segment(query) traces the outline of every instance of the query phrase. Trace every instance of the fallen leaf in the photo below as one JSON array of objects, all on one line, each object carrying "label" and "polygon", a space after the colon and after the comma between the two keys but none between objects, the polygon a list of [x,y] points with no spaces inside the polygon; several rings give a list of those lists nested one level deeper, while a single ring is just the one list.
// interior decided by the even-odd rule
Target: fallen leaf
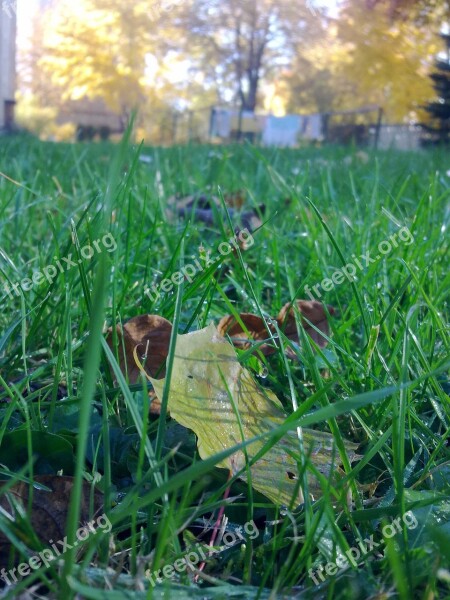
[{"label": "fallen leaf", "polygon": [[[259,215],[255,210],[251,209],[252,210],[243,211],[239,216],[239,221],[242,229],[248,229],[251,233],[262,226],[262,221]],[[261,204],[258,208],[259,213],[263,215],[265,214],[265,205]]]},{"label": "fallen leaf", "polygon": [[230,207],[238,209],[242,208],[245,202],[246,198],[246,194],[244,190],[238,190],[233,192],[225,194],[224,197],[225,204]]},{"label": "fallen leaf", "polygon": [[364,164],[366,164],[369,162],[370,158],[368,154],[364,151],[363,150],[359,150],[355,155],[358,160]]},{"label": "fallen leaf", "polygon": [[[241,313],[239,317],[245,329],[237,319],[230,315],[222,318],[218,325],[218,331],[222,336],[229,335],[235,346],[245,349],[252,347],[254,343],[270,339],[271,335],[276,335],[276,329],[269,318],[266,326],[262,318],[251,313]],[[315,343],[322,347],[327,346],[327,341],[320,331],[329,338],[330,330],[324,305],[318,301],[298,300],[295,305],[302,316],[302,324],[305,330]],[[295,309],[292,303],[287,303],[280,311],[276,320],[278,326],[288,339],[299,343],[295,314]],[[265,343],[257,347],[265,355],[273,354],[276,350],[274,344]],[[289,347],[286,352],[290,357],[295,357],[295,353]],[[332,316],[335,312],[333,307],[328,305],[328,311]],[[316,331],[308,322],[312,323],[320,332]]]},{"label": "fallen leaf", "polygon": [[[171,196],[167,201],[167,205],[173,209],[178,210],[195,206],[198,208],[211,210],[214,204],[218,208],[222,207],[222,202],[217,196],[204,194],[194,194],[182,197],[178,195]],[[244,190],[237,190],[237,191],[226,193],[223,197],[224,202],[227,207],[238,209],[242,208],[245,202],[246,195]]]},{"label": "fallen leaf", "polygon": [[[235,347],[244,349],[248,349],[254,344],[251,342],[258,342],[269,339],[270,335],[275,333],[275,328],[268,322],[269,333],[262,318],[252,313],[240,313],[239,317],[241,322],[231,315],[223,317],[219,322],[217,327],[218,333],[224,337],[227,335],[231,338]],[[262,344],[257,347],[265,356],[275,352],[275,348],[268,344]]]},{"label": "fallen leaf", "polygon": [[[140,370],[133,356],[135,349],[143,359],[139,359],[147,375],[157,379],[165,376],[165,362],[168,355],[172,325],[169,321],[157,315],[140,315],[129,320],[123,327],[116,325],[118,342],[117,349],[121,371],[131,384],[138,383]],[[240,321],[233,316],[222,317],[218,325],[218,333],[222,336],[230,336],[235,347],[249,349],[257,342],[263,342],[257,347],[266,356],[277,352],[274,343],[264,342],[277,333],[271,319],[267,320],[268,331],[262,318],[251,313],[240,313]],[[306,320],[314,324],[320,331],[329,337],[330,331],[324,307],[319,301],[297,300],[297,307],[301,314],[303,326],[312,339],[321,347],[326,346],[327,340],[309,324]],[[280,311],[276,321],[279,327],[291,341],[299,342],[293,304],[287,303]],[[150,413],[160,415],[160,400],[150,391]],[[115,352],[113,333],[110,327],[106,340],[111,349]],[[289,357],[295,358],[296,354],[288,347],[285,351]],[[328,313],[334,314],[334,308],[328,305]]]},{"label": "fallen leaf", "polygon": [[[141,361],[147,374],[153,377],[165,377],[165,362],[168,354],[172,325],[169,321],[158,315],[140,315],[129,320],[123,326],[117,325],[116,329],[118,341],[117,348],[120,368],[124,375],[128,377],[129,382],[133,384],[138,382],[140,377],[140,370],[134,361],[133,354],[135,348],[139,348],[139,354],[146,357]],[[113,352],[115,352],[113,331],[111,327],[106,337],[107,342]]]},{"label": "fallen leaf", "polygon": [[[201,330],[177,336],[176,347],[168,400],[168,409],[173,419],[194,431],[198,438],[198,450],[201,458],[205,459],[242,441],[241,430],[246,440],[258,435],[270,432],[285,421],[286,417],[281,403],[274,393],[259,386],[250,373],[239,364],[233,346],[219,334],[213,323]],[[297,461],[292,457],[299,454],[299,443],[295,432],[289,432],[250,468],[252,486],[277,504],[289,505],[294,494],[298,476]],[[304,429],[303,437],[306,453],[311,452],[311,460],[317,469],[326,476],[339,472],[336,464],[331,465],[334,442],[330,434]],[[239,451],[217,464],[235,474],[245,467],[246,461],[244,451]],[[247,454],[250,460],[257,455],[266,442],[266,438],[247,445]],[[308,472],[309,491],[315,497],[321,495],[321,488],[315,477]],[[165,380],[150,378],[158,398],[162,398]],[[347,442],[346,447],[352,460],[356,445]],[[295,499],[296,504],[304,502],[301,488]],[[247,475],[245,470],[240,477],[246,481]]]},{"label": "fallen leaf", "polygon": [[[58,540],[63,540],[71,495],[73,487],[74,478],[68,476],[46,475],[34,475],[33,480],[33,488],[30,521],[34,531],[45,547]],[[103,494],[95,488],[94,492],[90,483],[83,481],[80,511],[80,527],[103,509]],[[25,513],[28,507],[30,484],[25,482],[18,482],[8,489],[8,494],[3,494],[0,498],[0,507],[15,519],[15,510],[12,502],[8,496],[12,497],[22,505]],[[9,539],[0,531],[0,564],[6,564],[11,546]],[[27,545],[32,546],[32,540],[21,539]],[[7,482],[1,481],[0,486]]]},{"label": "fallen leaf", "polygon": [[[321,347],[325,347],[328,343],[324,336],[313,328],[308,322],[311,323],[324,334],[329,338],[330,332],[326,311],[323,304],[315,300],[298,300],[296,303],[298,311],[302,314],[302,324],[305,330],[315,343]],[[291,303],[287,303],[281,309],[277,319],[279,326],[288,338],[298,343],[299,342],[294,307]],[[328,313],[332,315],[336,312],[332,306],[327,305]]]},{"label": "fallen leaf", "polygon": [[[156,377],[165,377],[165,363],[169,349],[172,324],[167,320],[157,315],[141,315],[133,318],[124,324],[123,329],[117,324],[116,329],[118,341],[117,347],[120,369],[131,384],[138,383],[140,375],[140,370],[134,359],[134,352],[138,348],[140,356],[144,356],[141,362],[147,374]],[[150,413],[156,415],[160,414],[161,403],[152,390],[149,394],[150,402]],[[106,337],[107,342],[113,352],[115,352],[114,339],[112,328],[110,328]],[[115,381],[114,373],[112,373]]]},{"label": "fallen leaf", "polygon": [[[219,198],[212,195],[198,194],[183,197],[173,196],[167,200],[167,214],[169,218],[173,219],[180,216],[190,218],[197,221],[201,221],[209,225],[216,224],[218,215],[224,212],[223,204]],[[262,204],[258,207],[258,211],[251,209],[241,211],[245,199],[245,195],[243,191],[240,190],[224,195],[224,200],[230,219],[234,220],[237,225],[236,230],[243,229],[247,229],[252,232],[263,224],[258,213],[264,214],[266,207]],[[223,215],[223,219],[226,220],[226,215]]]}]

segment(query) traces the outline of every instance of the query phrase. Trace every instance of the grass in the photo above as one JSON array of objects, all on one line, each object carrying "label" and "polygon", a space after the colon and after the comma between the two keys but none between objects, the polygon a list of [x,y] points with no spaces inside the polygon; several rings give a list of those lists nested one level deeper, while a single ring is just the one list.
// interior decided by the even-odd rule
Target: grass
[{"label": "grass", "polygon": [[[135,598],[225,598],[232,597],[365,598],[369,597],[442,598],[449,597],[450,495],[448,458],[449,408],[447,310],[449,282],[446,233],[450,182],[446,152],[357,152],[349,148],[261,149],[249,146],[148,148],[132,146],[52,144],[21,137],[0,140],[0,303],[0,494],[0,567],[12,568],[48,546],[43,515],[59,524],[61,536],[73,541],[79,526],[83,490],[101,487],[112,532],[90,535],[80,549],[69,550],[46,568],[40,567],[0,591],[0,597],[15,597],[35,585],[35,597]],[[233,311],[275,316],[284,304],[298,298],[359,256],[380,254],[377,248],[403,227],[411,233],[372,263],[357,269],[356,280],[318,288],[322,300],[336,308],[329,346],[317,354],[304,337],[295,362],[279,351],[265,360],[262,384],[274,391],[292,417],[274,433],[280,435],[301,425],[332,432],[341,451],[343,438],[358,443],[359,461],[345,465],[346,477],[333,490],[325,478],[323,497],[297,508],[279,507],[241,481],[231,483],[232,502],[223,501],[228,473],[214,466],[224,455],[201,461],[197,454],[195,436],[168,418],[147,417],[149,400],[144,385],[129,386],[116,369],[120,387],[114,387],[109,364],[116,361],[102,340],[106,328],[140,314],[159,314],[174,322],[179,333],[197,330]],[[240,256],[233,253],[183,286],[151,298],[143,292],[198,256],[202,248],[210,248],[215,259],[219,244],[234,235],[226,217],[213,226],[166,217],[167,197],[207,190],[220,193],[246,189],[248,207],[266,204],[265,223],[254,235],[254,244]],[[200,538],[207,543],[211,532],[204,529],[224,503],[228,532],[253,522],[257,536],[215,555],[197,584],[186,571],[153,587],[147,576],[182,557]],[[52,502],[32,520],[31,501],[11,519],[5,507],[6,492],[15,483],[61,472],[74,478],[61,521]],[[70,256],[75,265],[17,295],[5,288]],[[363,541],[373,548],[348,568],[332,567],[338,555],[355,552]],[[387,526],[398,518],[398,532],[389,538]],[[118,247],[101,243],[109,232]],[[84,247],[102,248],[88,259]],[[251,367],[256,363],[247,353],[240,359]],[[353,490],[353,502],[344,501],[348,488]],[[139,153],[151,158],[141,163]],[[277,440],[268,438],[267,449]]]}]

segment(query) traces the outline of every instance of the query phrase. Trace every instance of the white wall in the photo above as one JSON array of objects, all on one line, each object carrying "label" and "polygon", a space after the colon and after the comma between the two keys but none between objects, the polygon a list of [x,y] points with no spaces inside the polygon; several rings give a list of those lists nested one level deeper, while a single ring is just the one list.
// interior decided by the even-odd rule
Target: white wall
[{"label": "white wall", "polygon": [[16,46],[15,42],[16,36],[16,13],[14,0],[0,0],[0,97],[0,128],[4,127],[5,114],[4,113],[4,104],[5,100],[13,101],[15,96],[16,76],[15,66],[16,52]]}]

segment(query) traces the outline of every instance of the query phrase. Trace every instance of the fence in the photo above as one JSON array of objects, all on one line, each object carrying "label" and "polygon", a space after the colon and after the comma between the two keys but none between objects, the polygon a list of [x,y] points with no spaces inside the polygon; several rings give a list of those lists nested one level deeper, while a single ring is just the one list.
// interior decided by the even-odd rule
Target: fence
[{"label": "fence", "polygon": [[[382,123],[383,110],[375,104],[357,109],[310,115],[289,115],[282,117],[252,113],[231,108],[210,106],[194,110],[177,111],[169,108],[150,111],[140,115],[139,122],[140,132],[148,144],[168,145],[190,143],[227,143],[246,140],[256,144],[294,147],[306,143],[354,144],[359,146],[372,147],[381,149],[416,150],[421,146],[422,128],[416,125]],[[96,112],[89,105],[89,118],[97,127]],[[117,129],[117,124],[107,122],[108,127],[113,131]],[[78,105],[77,117],[81,124],[80,115],[84,116]]]},{"label": "fence", "polygon": [[[418,150],[421,146],[421,140],[423,135],[423,131],[422,127],[418,125],[396,124],[386,124],[380,126],[378,137],[378,148],[383,150],[388,149],[394,149],[408,151]],[[372,139],[374,136],[372,133]]]}]

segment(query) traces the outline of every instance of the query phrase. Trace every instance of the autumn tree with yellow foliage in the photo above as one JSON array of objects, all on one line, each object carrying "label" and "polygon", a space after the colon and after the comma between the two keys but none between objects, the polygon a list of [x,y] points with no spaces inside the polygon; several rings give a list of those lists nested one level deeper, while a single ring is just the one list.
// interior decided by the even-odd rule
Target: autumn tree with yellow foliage
[{"label": "autumn tree with yellow foliage", "polygon": [[207,84],[216,87],[219,98],[232,103],[244,110],[252,111],[261,106],[262,86],[277,79],[283,66],[292,62],[295,45],[308,37],[308,30],[314,29],[316,20],[306,1],[278,0],[192,0],[183,3],[173,23],[178,34],[169,44],[173,50],[190,58],[192,71],[203,73]]},{"label": "autumn tree with yellow foliage", "polygon": [[281,88],[285,94],[287,110],[315,110],[323,112],[355,108],[366,105],[379,105],[384,109],[385,117],[390,122],[421,119],[424,115],[421,107],[430,96],[431,88],[428,75],[438,46],[438,36],[440,24],[446,9],[446,1],[427,2],[412,0],[345,0],[341,5],[338,17],[321,16],[324,25],[322,36],[305,51],[297,53],[294,66],[284,76]]},{"label": "autumn tree with yellow foliage", "polygon": [[85,97],[101,97],[111,109],[126,117],[145,100],[146,93],[145,70],[145,56],[150,44],[148,25],[142,3],[133,3],[110,0],[79,0],[75,3],[64,0],[57,3],[48,14],[49,18],[46,30],[45,55],[40,62],[41,67],[50,74],[55,85],[64,89],[64,98],[76,100]]},{"label": "autumn tree with yellow foliage", "polygon": [[429,12],[426,27],[421,17],[421,3],[411,2],[401,11],[399,5],[395,13],[388,2],[378,2],[371,8],[366,8],[365,3],[354,0],[349,0],[346,4],[338,24],[338,40],[346,46],[350,60],[340,65],[340,75],[357,83],[356,89],[359,97],[365,102],[373,102],[383,107],[388,120],[400,122],[406,118],[419,119],[421,108],[430,94],[430,83],[428,75],[432,64],[433,57],[437,50],[440,21],[438,9]]},{"label": "autumn tree with yellow foliage", "polygon": [[33,60],[45,89],[51,84],[61,100],[99,97],[125,121],[133,109],[138,107],[142,121],[153,122],[170,119],[169,113],[177,108],[197,108],[224,101],[249,110],[273,107],[267,100],[269,93],[281,112],[327,112],[375,104],[383,106],[387,120],[395,122],[421,117],[420,108],[433,95],[428,74],[439,46],[438,32],[449,4],[444,0],[342,0],[336,15],[324,5],[311,11],[311,2],[285,0],[141,0],[131,3],[120,0],[56,0],[40,20],[41,51]]}]

